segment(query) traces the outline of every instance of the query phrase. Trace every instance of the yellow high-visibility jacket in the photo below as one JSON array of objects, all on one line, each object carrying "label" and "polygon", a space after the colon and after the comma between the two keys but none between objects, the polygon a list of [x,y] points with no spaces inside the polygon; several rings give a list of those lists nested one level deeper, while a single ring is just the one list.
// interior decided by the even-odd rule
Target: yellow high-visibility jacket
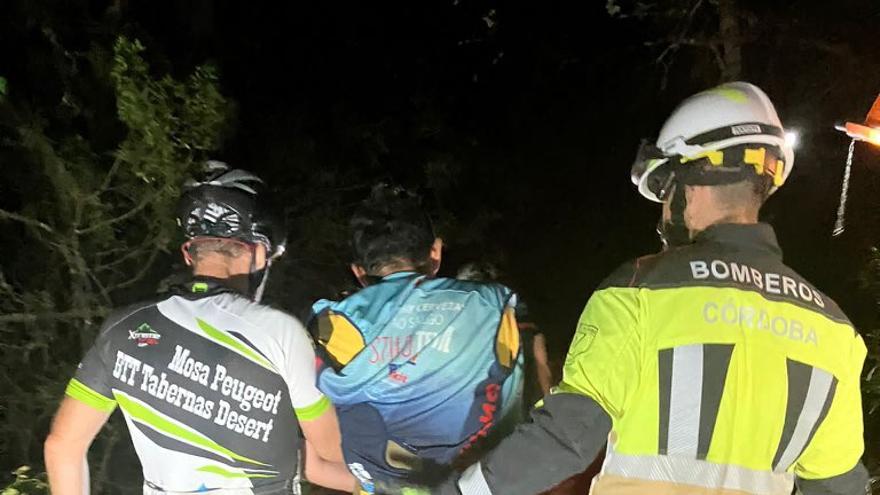
[{"label": "yellow high-visibility jacket", "polygon": [[867,351],[863,341],[837,305],[787,266],[769,225],[716,225],[701,233],[694,244],[640,259],[619,269],[592,295],[582,315],[565,364],[563,381],[533,414],[534,420],[477,465],[466,471],[458,485],[463,493],[535,493],[586,467],[607,436],[607,457],[591,491],[596,494],[669,493],[790,495],[795,481],[804,493],[821,493],[811,488],[832,486],[834,493],[864,493],[866,475],[860,461],[864,446],[859,377]]}]

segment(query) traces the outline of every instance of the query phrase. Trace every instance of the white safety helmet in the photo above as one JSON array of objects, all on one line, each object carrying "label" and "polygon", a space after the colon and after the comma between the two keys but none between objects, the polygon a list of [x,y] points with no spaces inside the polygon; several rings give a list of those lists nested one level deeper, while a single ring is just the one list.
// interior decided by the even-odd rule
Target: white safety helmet
[{"label": "white safety helmet", "polygon": [[[754,165],[759,175],[766,173],[773,177],[771,194],[783,184],[790,174],[793,166],[794,154],[792,145],[787,143],[784,129],[772,103],[765,93],[755,85],[745,82],[732,82],[701,92],[686,99],[677,107],[666,121],[654,145],[643,143],[631,172],[633,182],[645,198],[662,203],[668,183],[669,174],[660,172],[671,167],[665,165],[674,159],[681,163],[708,158],[713,165],[743,164],[744,154],[733,155],[725,162],[722,150],[743,145],[758,145],[752,150],[745,150],[745,163]],[[765,167],[764,146],[771,148],[778,161],[766,161],[772,165]]]}]

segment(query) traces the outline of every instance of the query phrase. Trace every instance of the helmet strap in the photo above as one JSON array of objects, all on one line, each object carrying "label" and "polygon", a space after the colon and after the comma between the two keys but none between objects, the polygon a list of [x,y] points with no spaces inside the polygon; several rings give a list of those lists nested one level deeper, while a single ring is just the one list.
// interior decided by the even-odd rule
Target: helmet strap
[{"label": "helmet strap", "polygon": [[678,179],[677,176],[673,178],[674,184],[671,192],[670,211],[671,215],[669,220],[662,220],[658,225],[658,233],[665,248],[675,247],[690,244],[691,242],[689,229],[687,228],[684,216],[685,210],[687,206],[687,202],[684,182]]},{"label": "helmet strap", "polygon": [[248,276],[248,296],[256,302],[260,302],[264,293],[266,284],[268,279],[268,274],[271,263],[271,259],[268,258],[268,252],[265,266],[261,269],[257,269],[256,264],[256,257],[257,243],[251,244],[252,249],[251,264]]},{"label": "helmet strap", "polygon": [[260,302],[264,293],[266,284],[267,284],[269,271],[271,263],[268,260],[266,266],[260,270],[252,271],[249,276],[249,284],[253,289],[251,298],[256,302]]}]

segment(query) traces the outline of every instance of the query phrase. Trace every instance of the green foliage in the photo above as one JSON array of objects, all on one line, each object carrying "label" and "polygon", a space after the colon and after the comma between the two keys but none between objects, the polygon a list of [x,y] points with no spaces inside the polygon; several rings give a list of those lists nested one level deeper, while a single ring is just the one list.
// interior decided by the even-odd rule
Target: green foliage
[{"label": "green foliage", "polygon": [[49,488],[44,472],[34,477],[30,475],[31,468],[28,466],[21,466],[12,473],[15,475],[15,480],[0,491],[0,495],[49,495]]},{"label": "green foliage", "polygon": [[158,80],[151,80],[147,65],[141,55],[145,49],[139,41],[119,38],[114,46],[114,63],[110,75],[116,89],[118,117],[130,130],[129,137],[119,147],[118,156],[127,161],[136,175],[147,183],[164,182],[174,178],[175,168],[165,166],[173,160],[191,161],[205,151],[216,149],[225,123],[225,101],[217,86],[218,80],[216,70],[209,66],[198,67],[186,81],[181,83],[166,75]]},{"label": "green foliage", "polygon": [[[209,66],[198,67],[184,80],[154,75],[144,57],[145,48],[139,41],[118,37],[111,52],[95,47],[87,55],[66,52],[53,36],[51,45],[61,59],[74,61],[56,66],[58,73],[46,75],[64,83],[60,101],[35,103],[24,99],[0,99],[0,136],[11,145],[1,158],[11,164],[10,176],[21,185],[16,209],[0,209],[4,244],[19,247],[0,261],[0,357],[6,369],[21,371],[0,375],[0,389],[4,390],[4,407],[0,409],[0,466],[13,461],[40,462],[42,441],[62,390],[85,349],[92,343],[101,318],[134,287],[155,285],[154,261],[167,251],[176,234],[174,208],[180,184],[219,146],[230,107],[219,91],[217,71]],[[93,480],[105,482],[109,457],[113,455],[118,424],[110,426],[92,449]],[[11,489],[33,488],[24,471]],[[99,105],[101,98],[112,98],[116,105]],[[105,486],[97,486],[96,493],[109,489]]]}]

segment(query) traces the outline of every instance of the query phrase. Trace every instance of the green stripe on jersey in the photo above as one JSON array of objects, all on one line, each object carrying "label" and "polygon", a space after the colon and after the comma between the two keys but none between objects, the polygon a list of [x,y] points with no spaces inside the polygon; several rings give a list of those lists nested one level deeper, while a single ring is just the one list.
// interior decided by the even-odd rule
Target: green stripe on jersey
[{"label": "green stripe on jersey", "polygon": [[331,402],[327,396],[322,396],[318,401],[311,405],[301,408],[294,408],[298,420],[303,421],[308,421],[315,420],[326,412],[331,406]]},{"label": "green stripe on jersey", "polygon": [[75,378],[70,380],[65,392],[66,395],[102,412],[111,412],[116,408],[117,404],[115,400],[106,397],[90,388]]},{"label": "green stripe on jersey", "polygon": [[269,465],[238,454],[224,447],[207,437],[197,432],[189,430],[178,424],[147,405],[139,402],[119,391],[113,391],[120,406],[131,418],[147,425],[159,432],[218,454],[237,460],[263,466]]},{"label": "green stripe on jersey", "polygon": [[238,340],[226,333],[214,327],[201,319],[197,318],[197,322],[200,328],[208,337],[221,344],[235,351],[271,371],[275,373],[278,373],[274,366],[267,360],[247,346],[243,344]]},{"label": "green stripe on jersey", "polygon": [[276,476],[271,474],[255,473],[241,472],[231,471],[217,465],[206,465],[195,469],[198,471],[217,475],[226,478],[272,478]]}]

